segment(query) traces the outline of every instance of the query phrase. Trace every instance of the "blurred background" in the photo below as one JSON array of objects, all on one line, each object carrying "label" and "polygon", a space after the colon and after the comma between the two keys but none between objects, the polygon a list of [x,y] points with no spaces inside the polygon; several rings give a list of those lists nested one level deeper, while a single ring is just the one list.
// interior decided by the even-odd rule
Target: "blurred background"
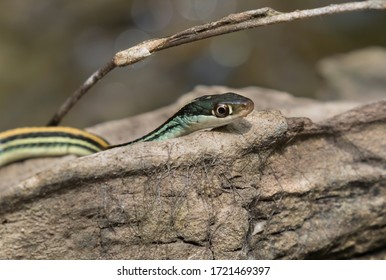
[{"label": "blurred background", "polygon": [[[61,104],[97,69],[111,59],[114,53],[147,39],[167,36],[190,27],[218,19],[232,13],[269,6],[284,13],[298,9],[314,8],[344,1],[300,0],[289,1],[235,0],[86,0],[79,1],[59,0],[1,0],[0,5],[0,130],[21,126],[45,125]],[[197,85],[221,85],[233,87],[261,86],[288,92],[296,96],[310,97],[324,100],[342,98],[326,89],[325,76],[334,71],[320,61],[329,57],[373,46],[386,47],[386,11],[362,11],[348,14],[328,16],[258,28],[180,46],[160,52],[146,60],[129,67],[115,69],[97,84],[69,113],[62,124],[78,127],[88,126],[101,122],[125,117],[154,109],[173,102],[179,96],[191,90]],[[375,72],[386,78],[386,69]]]}]

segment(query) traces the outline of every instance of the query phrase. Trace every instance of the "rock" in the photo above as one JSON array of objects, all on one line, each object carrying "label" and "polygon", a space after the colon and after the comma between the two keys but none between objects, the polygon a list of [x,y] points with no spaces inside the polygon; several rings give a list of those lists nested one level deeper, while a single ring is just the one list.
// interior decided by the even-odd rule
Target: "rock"
[{"label": "rock", "polygon": [[[188,100],[197,95],[234,91],[252,98],[258,108],[277,108],[256,111],[240,122],[210,131],[203,131],[179,138],[157,143],[139,143],[132,146],[114,149],[77,159],[69,158],[31,160],[0,169],[1,184],[0,189],[0,258],[37,259],[274,259],[352,258],[365,255],[372,259],[371,252],[380,252],[385,248],[386,202],[386,100],[354,107],[355,103],[326,103],[292,97],[288,94],[259,88],[233,89],[221,87],[199,87],[195,91],[169,107],[129,119],[102,124],[90,129],[115,143],[128,140],[125,135],[136,137],[155,127]],[[384,258],[385,254],[377,254],[372,258]],[[15,174],[24,174],[21,179]]]},{"label": "rock", "polygon": [[336,55],[322,60],[317,65],[318,70],[326,81],[326,88],[319,93],[319,96],[329,96],[335,99],[363,101],[367,102],[370,100],[380,100],[386,98],[386,49],[379,47],[371,47],[340,55]]}]

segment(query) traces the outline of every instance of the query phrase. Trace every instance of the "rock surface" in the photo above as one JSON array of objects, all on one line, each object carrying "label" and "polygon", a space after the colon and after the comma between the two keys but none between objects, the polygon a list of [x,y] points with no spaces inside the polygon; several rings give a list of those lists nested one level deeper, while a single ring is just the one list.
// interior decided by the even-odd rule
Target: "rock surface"
[{"label": "rock surface", "polygon": [[127,136],[137,137],[154,128],[188,100],[198,95],[233,91],[252,98],[255,102],[257,110],[240,122],[212,131],[205,131],[159,143],[139,143],[129,147],[119,148],[77,159],[71,158],[30,160],[0,169],[0,258],[5,259],[271,259],[386,258],[386,208],[386,100],[356,107],[356,103],[340,102],[326,103],[292,97],[288,94],[259,88],[231,89],[220,87],[198,87],[195,91],[171,106],[146,114],[128,119],[99,125],[90,129],[116,143],[129,140]]}]

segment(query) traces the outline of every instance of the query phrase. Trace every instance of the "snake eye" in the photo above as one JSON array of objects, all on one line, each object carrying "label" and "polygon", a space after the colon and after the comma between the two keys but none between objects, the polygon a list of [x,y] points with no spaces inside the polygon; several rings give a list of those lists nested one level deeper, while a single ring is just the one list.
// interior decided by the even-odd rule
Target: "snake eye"
[{"label": "snake eye", "polygon": [[230,107],[228,105],[224,104],[219,104],[215,105],[213,112],[216,117],[221,118],[227,117],[230,113]]}]

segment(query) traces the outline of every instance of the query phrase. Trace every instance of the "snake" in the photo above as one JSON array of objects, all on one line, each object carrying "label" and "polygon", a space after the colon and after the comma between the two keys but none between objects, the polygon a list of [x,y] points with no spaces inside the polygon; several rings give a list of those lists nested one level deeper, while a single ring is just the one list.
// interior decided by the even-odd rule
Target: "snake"
[{"label": "snake", "polygon": [[221,94],[205,95],[197,98],[188,103],[179,110],[164,123],[149,133],[135,140],[117,145],[112,145],[103,138],[95,134],[77,128],[62,126],[23,127],[8,130],[0,133],[0,167],[19,161],[31,158],[43,157],[62,156],[70,154],[78,156],[84,156],[114,148],[128,146],[139,142],[158,141],[162,141],[187,135],[196,131],[224,126],[246,116],[252,112],[254,108],[254,104],[252,100],[241,95],[231,92]]}]

